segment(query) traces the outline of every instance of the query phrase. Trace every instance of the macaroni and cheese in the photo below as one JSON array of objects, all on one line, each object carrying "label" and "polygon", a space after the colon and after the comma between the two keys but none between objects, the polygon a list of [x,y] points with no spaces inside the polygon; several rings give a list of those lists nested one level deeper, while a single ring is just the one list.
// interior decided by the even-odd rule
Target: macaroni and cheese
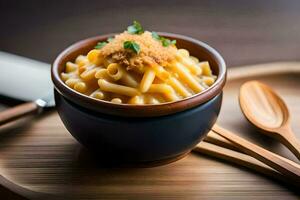
[{"label": "macaroni and cheese", "polygon": [[154,32],[144,31],[139,22],[134,22],[127,30],[104,42],[100,42],[86,55],[79,55],[74,62],[66,62],[65,71],[60,75],[66,85],[75,90],[90,97],[115,103],[134,104],[156,104],[174,101],[186,98],[203,91],[209,87],[215,82],[216,78],[213,74],[208,61],[199,61],[199,59],[190,55],[188,50],[184,49],[177,49],[175,40],[171,40],[160,36]]}]

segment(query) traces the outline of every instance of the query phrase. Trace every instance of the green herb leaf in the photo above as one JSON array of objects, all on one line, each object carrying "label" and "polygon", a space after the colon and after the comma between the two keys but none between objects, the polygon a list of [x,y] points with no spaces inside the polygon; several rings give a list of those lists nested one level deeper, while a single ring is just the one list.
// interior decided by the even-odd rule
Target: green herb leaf
[{"label": "green herb leaf", "polygon": [[140,23],[136,21],[135,22],[134,20],[133,25],[127,27],[127,29],[128,33],[133,34],[140,34],[144,33],[144,30]]},{"label": "green herb leaf", "polygon": [[130,49],[136,53],[138,54],[140,51],[140,46],[136,43],[133,41],[125,41],[123,45],[124,49]]},{"label": "green herb leaf", "polygon": [[162,45],[165,47],[169,46],[171,43],[172,42],[168,39],[164,38],[162,40]]},{"label": "green herb leaf", "polygon": [[168,47],[170,45],[174,45],[176,44],[176,40],[172,40],[171,42],[171,40],[158,35],[156,32],[152,32],[152,37],[157,40],[162,42],[162,44],[164,47]]},{"label": "green herb leaf", "polygon": [[152,32],[152,37],[157,40],[160,40],[161,38],[156,32]]},{"label": "green herb leaf", "polygon": [[170,39],[162,38],[162,44],[164,47],[168,47],[170,45],[175,45],[176,44],[176,40],[172,40],[172,42]]},{"label": "green herb leaf", "polygon": [[106,45],[108,43],[106,42],[98,42],[96,46],[93,48],[98,49],[100,49]]},{"label": "green herb leaf", "polygon": [[162,45],[165,47],[167,47],[172,44],[172,41],[169,39],[163,38],[162,41]]},{"label": "green herb leaf", "polygon": [[128,26],[127,29],[128,33],[132,34],[136,34],[137,33],[137,29],[133,26]]},{"label": "green herb leaf", "polygon": [[114,38],[112,37],[110,37],[106,40],[109,42],[113,41]]}]

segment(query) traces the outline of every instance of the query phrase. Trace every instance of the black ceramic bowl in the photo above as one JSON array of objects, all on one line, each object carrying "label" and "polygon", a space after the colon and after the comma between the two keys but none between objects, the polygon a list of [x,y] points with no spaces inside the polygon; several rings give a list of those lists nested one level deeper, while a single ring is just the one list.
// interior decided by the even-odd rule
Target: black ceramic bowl
[{"label": "black ceramic bowl", "polygon": [[218,76],[216,82],[209,88],[203,92],[183,100],[155,105],[139,105],[117,104],[91,98],[67,87],[60,78],[60,74],[64,69],[66,61],[74,61],[77,56],[81,54],[85,55],[90,50],[94,47],[97,42],[105,40],[113,34],[90,38],[79,42],[71,46],[62,52],[56,59],[52,67],[51,73],[53,82],[55,86],[55,99],[58,112],[64,124],[70,133],[82,144],[93,152],[101,159],[106,158],[115,161],[144,164],[151,163],[166,163],[177,159],[191,151],[193,147],[203,139],[215,122],[219,113],[222,101],[222,89],[226,80],[226,68],[225,63],[220,54],[206,44],[197,40],[188,37],[166,33],[159,33],[160,35],[177,40],[177,47],[188,49],[191,55],[198,57],[201,60],[208,60],[214,73]]}]

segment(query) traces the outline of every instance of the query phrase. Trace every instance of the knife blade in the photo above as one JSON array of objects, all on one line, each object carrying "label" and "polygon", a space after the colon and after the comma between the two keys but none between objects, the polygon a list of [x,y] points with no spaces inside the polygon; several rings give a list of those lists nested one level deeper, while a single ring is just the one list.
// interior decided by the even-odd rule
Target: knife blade
[{"label": "knife blade", "polygon": [[2,125],[25,116],[35,114],[39,114],[45,109],[43,108],[52,107],[55,105],[53,92],[53,86],[51,81],[50,72],[50,64],[45,63],[37,61],[27,58],[3,52],[0,51],[0,95],[28,102],[5,110],[0,113],[0,125]]}]

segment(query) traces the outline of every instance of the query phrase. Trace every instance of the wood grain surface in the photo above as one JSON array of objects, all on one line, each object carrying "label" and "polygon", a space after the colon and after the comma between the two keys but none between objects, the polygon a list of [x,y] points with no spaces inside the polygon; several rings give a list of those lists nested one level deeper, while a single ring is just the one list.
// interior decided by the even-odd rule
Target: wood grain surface
[{"label": "wood grain surface", "polygon": [[[33,199],[47,198],[56,199],[53,195],[64,196],[64,198],[79,199],[299,199],[299,191],[291,187],[241,167],[225,163],[213,158],[194,153],[172,164],[153,168],[119,168],[115,166],[107,166],[107,163],[101,163],[101,158],[97,159],[88,154],[70,135],[66,130],[55,112],[50,112],[25,127],[16,128],[0,140],[0,174],[13,183],[21,187],[16,191],[27,195]],[[239,87],[245,80],[256,79],[272,86],[282,97],[287,103],[292,115],[292,126],[295,130],[299,130],[300,108],[299,104],[300,96],[296,91],[300,91],[300,63],[274,63],[233,69],[229,71],[229,80],[224,91],[224,101],[218,123],[255,143],[297,162],[297,158],[282,145],[272,139],[258,133],[244,118],[239,109],[237,95]],[[26,189],[30,189],[34,193],[29,193]],[[297,137],[300,137],[299,132],[296,131]]]}]

